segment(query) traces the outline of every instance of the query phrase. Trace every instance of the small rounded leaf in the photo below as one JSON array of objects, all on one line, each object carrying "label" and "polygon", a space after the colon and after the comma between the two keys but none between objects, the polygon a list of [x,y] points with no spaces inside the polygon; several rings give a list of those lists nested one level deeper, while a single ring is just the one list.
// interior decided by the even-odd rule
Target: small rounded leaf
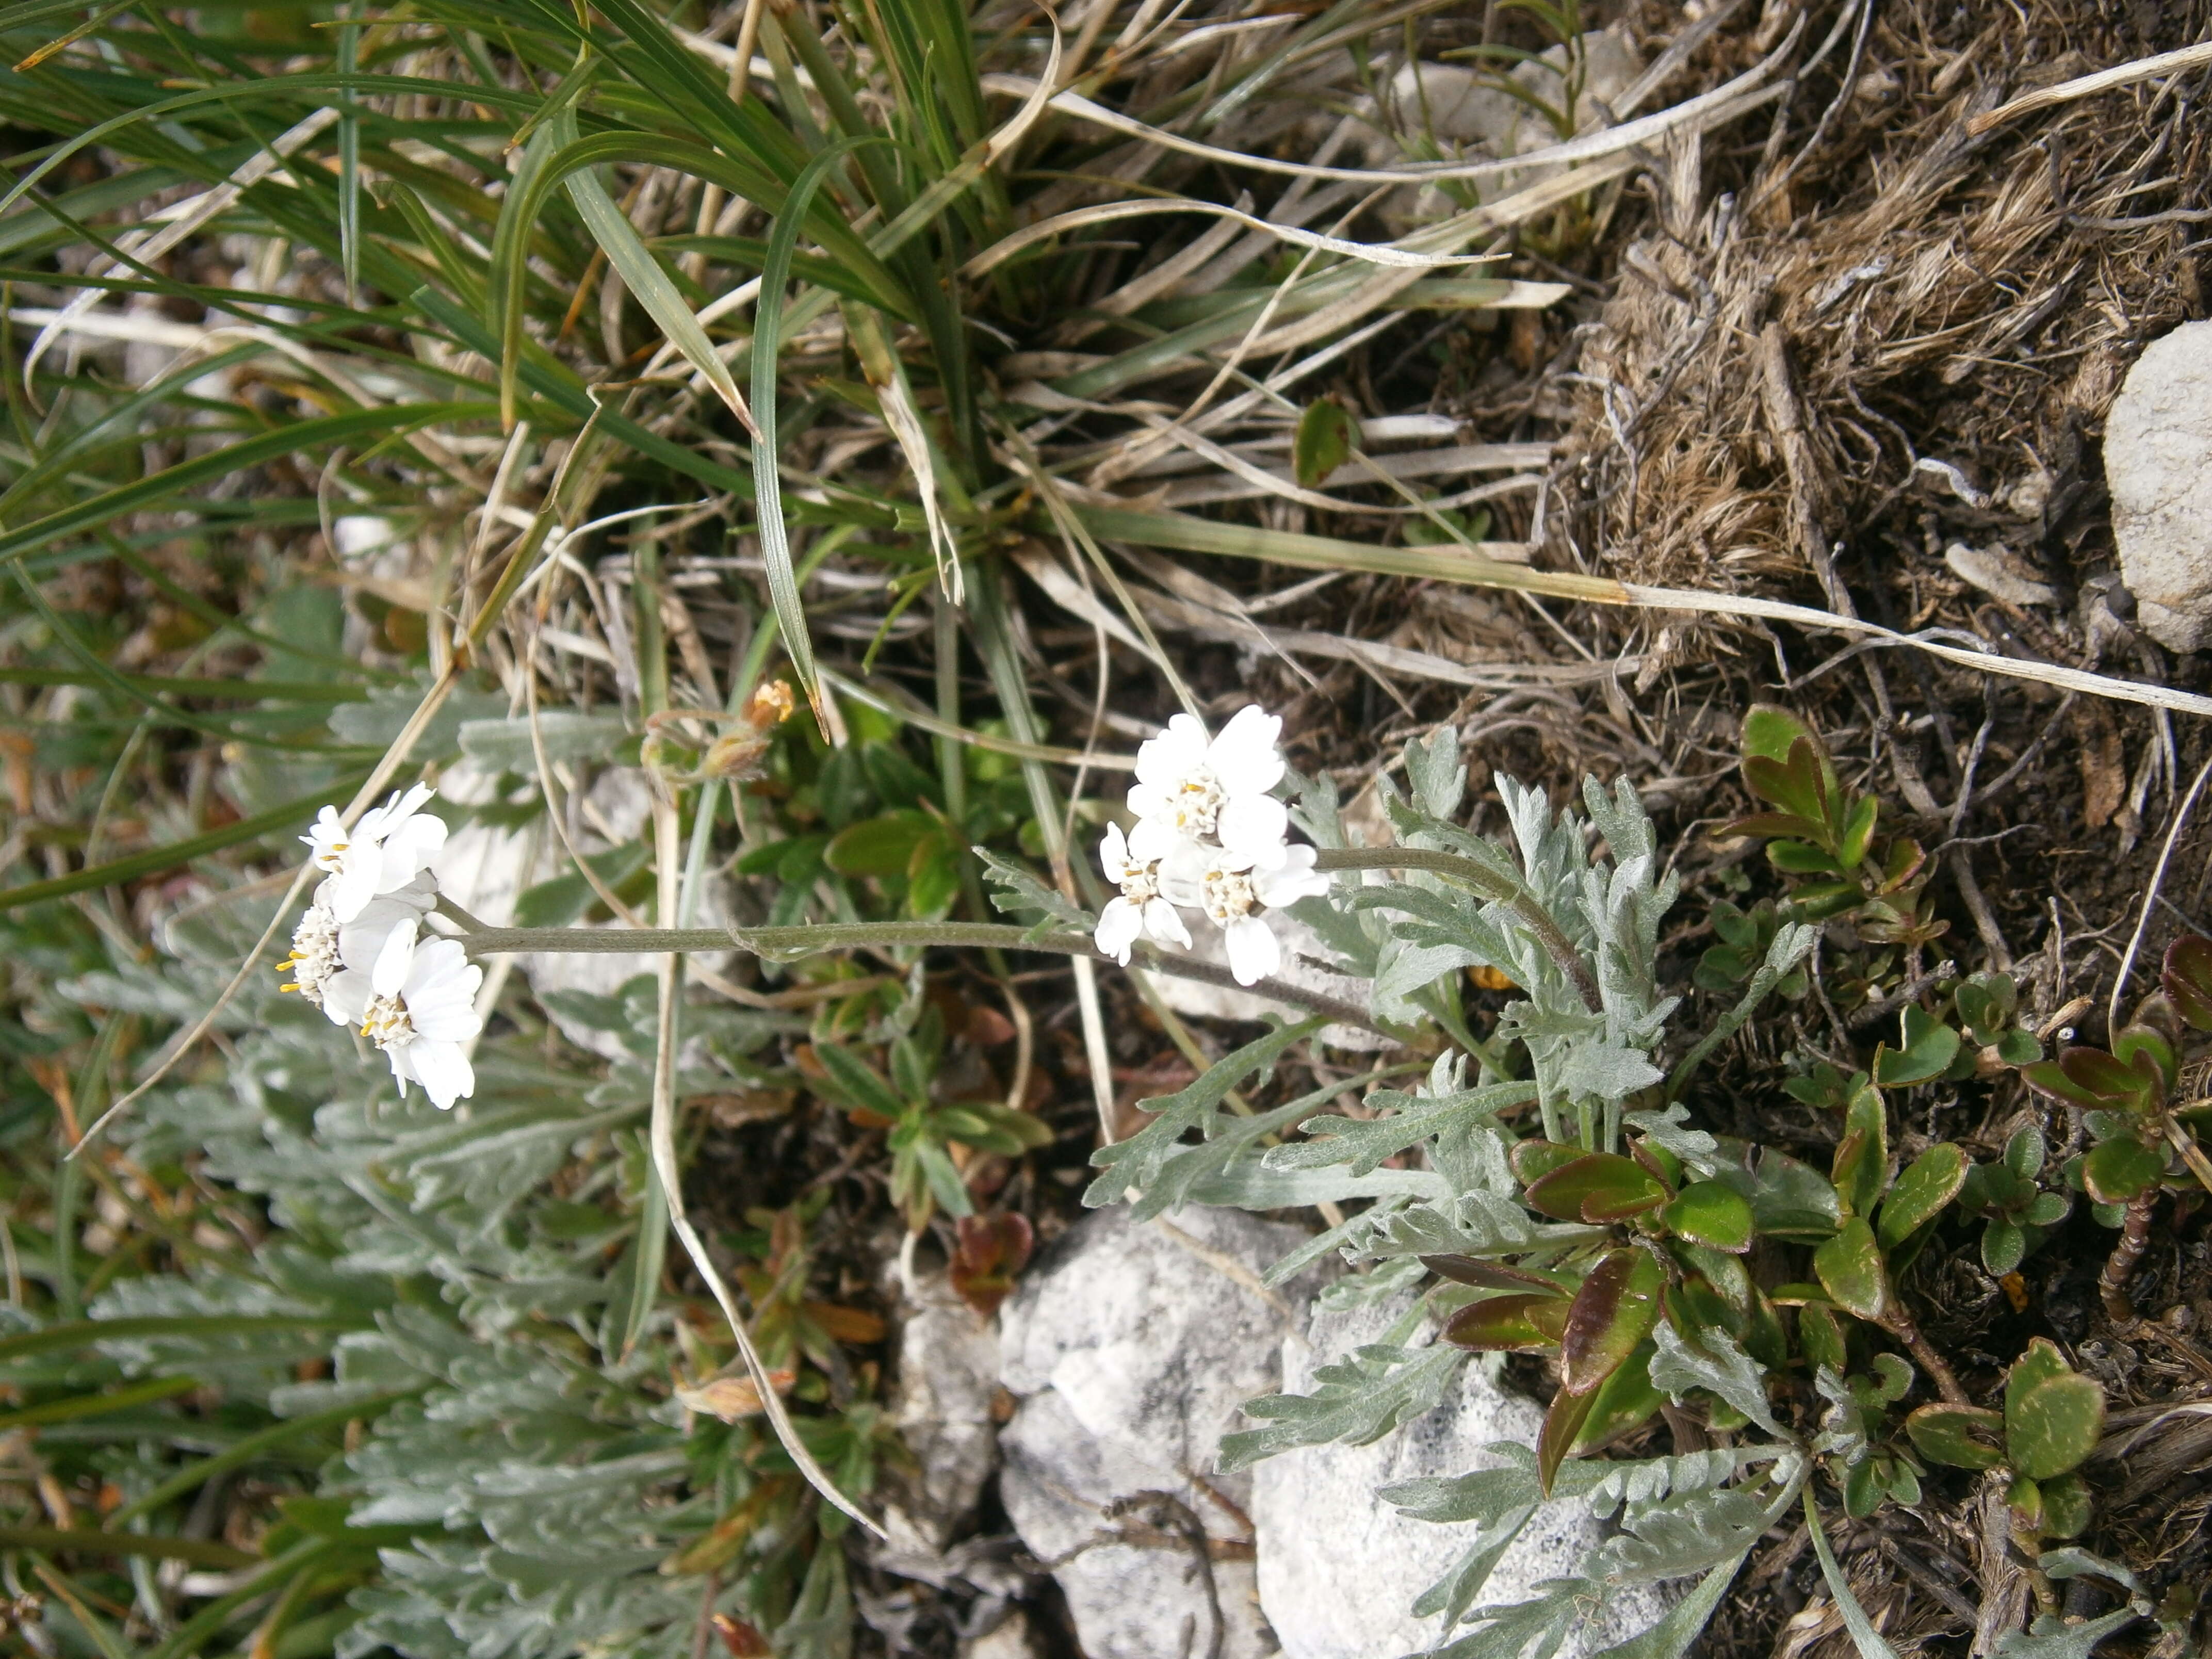
[{"label": "small rounded leaf", "polygon": [[1942,1142],[1927,1148],[1899,1176],[1881,1206],[1877,1233],[1884,1249],[1893,1249],[1940,1212],[1956,1196],[1965,1180],[1968,1163],[1962,1150],[1954,1143]]},{"label": "small rounded leaf", "polygon": [[2087,1486],[2078,1473],[2069,1473],[2039,1482],[2044,1508],[2043,1531],[2046,1536],[2062,1540],[2075,1538],[2087,1529],[2093,1517],[2093,1502]]},{"label": "small rounded leaf", "polygon": [[2008,1220],[1996,1219],[1990,1222],[1984,1233],[1981,1251],[1985,1267],[1990,1273],[2000,1278],[2016,1270],[2026,1254],[2027,1237],[2022,1228]]},{"label": "small rounded leaf", "polygon": [[2008,1376],[2004,1415],[2007,1449],[2012,1467],[2021,1475],[2039,1480],[2068,1473],[2078,1467],[2094,1451],[2102,1431],[2106,1408],[2102,1390],[2094,1380],[2071,1370],[2057,1347],[2045,1338],[2035,1338]]},{"label": "small rounded leaf", "polygon": [[1862,1318],[1877,1323],[1890,1311],[1891,1294],[1887,1268],[1872,1227],[1861,1217],[1848,1220],[1834,1238],[1819,1247],[1814,1256],[1814,1271],[1821,1284],[1838,1305]]},{"label": "small rounded leaf", "polygon": [[1962,1404],[1941,1402],[1922,1407],[1907,1416],[1905,1426],[1915,1449],[1931,1462],[1973,1470],[1992,1468],[2003,1461],[2004,1418],[1998,1411]]},{"label": "small rounded leaf", "polygon": [[2165,1175],[2167,1159],[2162,1149],[2148,1146],[2130,1134],[2122,1134],[2095,1146],[2086,1157],[2081,1171],[2084,1184],[2092,1197],[2100,1203],[2124,1205],[2157,1185]]},{"label": "small rounded leaf", "polygon": [[1714,1249],[1739,1254],[1749,1249],[1755,1230],[1753,1215],[1748,1199],[1719,1181],[1699,1181],[1686,1187],[1661,1211],[1658,1219],[1674,1235]]},{"label": "small rounded leaf", "polygon": [[2163,965],[2162,983],[2170,1003],[2184,1020],[2199,1030],[2212,1030],[2212,941],[2190,934],[2176,940],[2168,949]]}]

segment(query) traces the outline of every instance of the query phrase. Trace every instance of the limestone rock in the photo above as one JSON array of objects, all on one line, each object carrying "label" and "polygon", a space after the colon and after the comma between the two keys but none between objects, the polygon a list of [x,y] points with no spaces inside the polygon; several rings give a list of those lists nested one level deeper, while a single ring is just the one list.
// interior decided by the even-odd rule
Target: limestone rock
[{"label": "limestone rock", "polygon": [[2130,371],[2106,420],[2105,458],[2122,578],[2137,602],[2139,626],[2173,651],[2194,651],[2212,644],[2212,322],[2185,323],[2151,344]]},{"label": "limestone rock", "polygon": [[899,1334],[897,1395],[892,1421],[915,1462],[900,1510],[912,1531],[937,1551],[944,1550],[961,1521],[970,1513],[997,1462],[997,1429],[992,1411],[999,1391],[1000,1341],[996,1327],[958,1298],[941,1270],[917,1276],[915,1302],[907,1308]]},{"label": "limestone rock", "polygon": [[[1328,1445],[1281,1453],[1255,1467],[1252,1499],[1261,1605],[1288,1659],[1389,1659],[1438,1645],[1445,1635],[1435,1620],[1413,1619],[1412,1604],[1454,1565],[1470,1542],[1473,1529],[1405,1518],[1374,1496],[1381,1486],[1416,1478],[1459,1475],[1496,1462],[1480,1449],[1494,1441],[1535,1442],[1544,1416],[1540,1407],[1490,1382],[1477,1360],[1462,1370],[1460,1384],[1434,1411],[1367,1447]],[[1543,1507],[1496,1565],[1477,1601],[1493,1606],[1528,1599],[1542,1580],[1571,1575],[1605,1531],[1580,1504],[1567,1500]],[[1310,1392],[1313,1370],[1381,1336],[1394,1310],[1315,1310],[1304,1343],[1285,1341],[1285,1391]],[[1570,1633],[1563,1659],[1596,1651],[1648,1626],[1664,1613],[1667,1602],[1648,1588],[1613,1597],[1604,1620]]]},{"label": "limestone rock", "polygon": [[1266,1659],[1279,1645],[1260,1615],[1245,1516],[1250,1477],[1212,1475],[1221,1435],[1238,1425],[1241,1402],[1279,1387],[1280,1347],[1303,1299],[1260,1292],[1249,1279],[1305,1237],[1301,1231],[1230,1211],[1188,1210],[1167,1223],[1136,1224],[1118,1206],[1086,1216],[1033,1267],[1000,1315],[1001,1380],[1022,1403],[1000,1436],[1002,1502],[1024,1543],[1058,1578],[1088,1659],[1169,1659],[1208,1653],[1217,1606],[1223,1630],[1222,1659]]}]

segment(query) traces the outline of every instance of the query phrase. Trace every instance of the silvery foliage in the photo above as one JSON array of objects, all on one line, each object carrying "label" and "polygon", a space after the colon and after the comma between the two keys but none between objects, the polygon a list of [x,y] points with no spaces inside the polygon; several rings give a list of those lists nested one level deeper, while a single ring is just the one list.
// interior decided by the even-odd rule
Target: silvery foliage
[{"label": "silvery foliage", "polygon": [[[220,1081],[174,1085],[152,1093],[118,1131],[140,1163],[195,1160],[213,1181],[265,1198],[276,1228],[245,1270],[118,1279],[88,1310],[94,1318],[243,1313],[323,1321],[317,1329],[108,1340],[97,1345],[132,1374],[184,1372],[284,1418],[400,1395],[319,1478],[346,1528],[379,1528],[382,1578],[352,1593],[359,1620],[339,1640],[342,1655],[393,1650],[424,1659],[687,1659],[699,1619],[702,1580],[660,1570],[737,1501],[726,1460],[707,1459],[665,1390],[677,1355],[671,1313],[658,1311],[626,1357],[623,1342],[647,1174],[642,1133],[650,1097],[654,990],[642,980],[611,998],[568,994],[563,1012],[620,1036],[626,1051],[605,1080],[586,1091],[542,1062],[527,1036],[487,1040],[477,1051],[478,1092],[461,1112],[439,1112],[417,1093],[395,1103],[390,1085],[333,1044],[322,1014],[257,981],[233,1007],[233,1054]],[[100,1006],[170,1018],[208,1005],[267,917],[265,907],[216,907],[166,940],[174,958],[89,976],[65,988]],[[685,1088],[733,1087],[783,1017],[693,1010],[686,1051],[710,1068]],[[780,1650],[828,1658],[846,1650],[852,1619],[841,1551],[817,1550],[815,1572]],[[124,1457],[114,1477],[132,1498],[170,1471]],[[586,1180],[556,1199],[550,1178],[580,1164]],[[298,1381],[302,1361],[334,1358],[324,1381]]]},{"label": "silvery foliage", "polygon": [[[1634,790],[1585,782],[1583,817],[1501,775],[1496,781],[1510,839],[1496,842],[1459,823],[1467,785],[1455,730],[1446,726],[1406,751],[1409,796],[1376,781],[1399,846],[1453,854],[1480,867],[1481,890],[1422,869],[1381,875],[1293,908],[1334,952],[1337,970],[1367,979],[1379,1023],[1437,1026],[1454,1042],[1417,1087],[1368,1093],[1364,1117],[1316,1109],[1312,1096],[1247,1119],[1221,1109],[1229,1092],[1262,1075],[1321,1022],[1282,1027],[1239,1049],[1174,1097],[1145,1104],[1161,1115],[1131,1139],[1104,1150],[1086,1204],[1134,1199],[1146,1215],[1194,1201],[1264,1209],[1321,1203],[1364,1206],[1274,1265],[1267,1281],[1279,1285],[1333,1252],[1356,1271],[1323,1294],[1337,1303],[1397,1302],[1425,1276],[1420,1255],[1516,1256],[1595,1243],[1607,1230],[1554,1222],[1524,1208],[1507,1156],[1516,1138],[1497,1115],[1534,1103],[1547,1139],[1619,1151],[1623,1124],[1639,1128],[1705,1176],[1729,1156],[1678,1106],[1631,1111],[1636,1097],[1668,1079],[1668,1020],[1680,1005],[1656,980],[1660,923],[1680,890]],[[1462,1556],[1414,1608],[1443,1622],[1429,1659],[1548,1659],[1620,1586],[1698,1576],[1701,1580],[1658,1625],[1613,1651],[1617,1659],[1675,1659],[1697,1636],[1753,1543],[1803,1492],[1812,1451],[1771,1414],[1759,1365],[1723,1334],[1693,1346],[1662,1325],[1653,1382],[1678,1400],[1694,1389],[1723,1398],[1775,1437],[1771,1443],[1680,1457],[1565,1464],[1552,1496],[1587,1500],[1616,1530],[1574,1576],[1508,1607],[1477,1605],[1491,1570],[1544,1502],[1531,1449],[1512,1443],[1489,1447],[1501,1467],[1386,1488],[1377,1498],[1413,1518],[1471,1528]],[[1376,1342],[1319,1370],[1312,1394],[1267,1395],[1245,1408],[1262,1425],[1227,1436],[1220,1455],[1231,1470],[1302,1445],[1370,1443],[1443,1401],[1468,1355],[1435,1340],[1419,1300]],[[1454,979],[1471,967],[1495,968],[1522,988],[1486,1045],[1462,1026]],[[1296,822],[1318,846],[1346,846],[1334,784],[1297,781]],[[1731,1031],[1812,945],[1811,929],[1784,929],[1747,1002],[1722,1023]],[[1575,950],[1598,994],[1595,1009],[1527,916],[1533,906]],[[1528,1056],[1525,1079],[1499,1075],[1488,1060],[1514,1042]],[[1267,1136],[1295,1125],[1309,1138],[1262,1150]]]}]

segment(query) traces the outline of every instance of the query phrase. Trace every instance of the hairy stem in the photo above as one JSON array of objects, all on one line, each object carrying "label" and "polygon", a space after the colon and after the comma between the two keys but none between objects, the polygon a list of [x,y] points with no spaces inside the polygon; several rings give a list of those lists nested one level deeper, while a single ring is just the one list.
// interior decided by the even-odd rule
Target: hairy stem
[{"label": "hairy stem", "polygon": [[1886,1330],[1905,1344],[1917,1362],[1933,1381],[1945,1401],[1966,1405],[1971,1402],[1947,1361],[1930,1345],[1900,1304],[1893,1307],[1889,1316],[1882,1322]]},{"label": "hairy stem", "polygon": [[1470,860],[1440,851],[1393,847],[1386,849],[1318,849],[1316,862],[1317,871],[1419,869],[1465,883],[1486,897],[1503,904],[1528,929],[1575,985],[1589,1011],[1601,1012],[1602,1003],[1598,982],[1587,961],[1528,889]]},{"label": "hairy stem", "polygon": [[2120,1237],[2100,1274],[2099,1289],[2107,1316],[2116,1325],[2132,1325],[2136,1316],[2127,1286],[2148,1248],[2152,1215],[2159,1189],[2154,1186],[2129,1202]]},{"label": "hairy stem", "polygon": [[[1091,957],[1097,947],[1088,934],[1060,930],[1032,938],[1029,929],[1013,924],[905,921],[750,928],[526,928],[480,927],[459,937],[471,956],[515,953],[661,953],[723,951],[734,947],[763,958],[779,961],[865,947],[995,948],[1076,957]],[[1223,966],[1166,953],[1139,941],[1147,970],[1236,989],[1310,1010],[1334,1021],[1380,1032],[1369,1013],[1347,1001],[1271,977],[1242,987]]]}]

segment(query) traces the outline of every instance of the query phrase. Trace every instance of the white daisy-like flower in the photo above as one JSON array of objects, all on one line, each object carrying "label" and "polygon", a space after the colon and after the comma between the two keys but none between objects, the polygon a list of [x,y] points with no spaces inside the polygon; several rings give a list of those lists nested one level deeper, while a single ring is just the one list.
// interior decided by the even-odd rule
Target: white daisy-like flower
[{"label": "white daisy-like flower", "polygon": [[[470,963],[459,942],[434,938],[415,942],[405,954],[404,975],[394,990],[376,992],[362,1012],[362,1030],[387,1057],[393,1076],[404,1084],[418,1083],[438,1109],[446,1109],[473,1092],[474,1077],[465,1046],[483,1028],[473,1003],[483,980],[483,969]],[[378,969],[387,969],[394,953],[380,954]]]},{"label": "white daisy-like flower", "polygon": [[417,784],[402,794],[397,792],[380,807],[371,808],[349,831],[334,807],[325,805],[309,833],[300,839],[312,848],[312,863],[330,876],[319,892],[341,925],[353,920],[373,898],[405,885],[426,869],[445,842],[447,829],[443,820],[420,811],[435,793],[429,786]]},{"label": "white daisy-like flower", "polygon": [[1281,944],[1261,912],[1281,908],[1304,897],[1326,896],[1330,878],[1315,870],[1316,851],[1309,846],[1283,848],[1281,861],[1273,866],[1255,866],[1246,857],[1224,850],[1206,857],[1195,883],[1201,906],[1209,918],[1223,928],[1231,972],[1239,984],[1249,987],[1273,974],[1281,966]]},{"label": "white daisy-like flower", "polygon": [[1160,945],[1189,947],[1191,937],[1172,904],[1162,894],[1158,860],[1134,860],[1121,828],[1109,823],[1100,847],[1100,860],[1107,879],[1121,888],[1121,896],[1109,901],[1101,911],[1094,938],[1099,951],[1127,967],[1132,946],[1141,933]]},{"label": "white daisy-like flower", "polygon": [[322,987],[321,1006],[334,1024],[363,1023],[369,1006],[377,997],[395,994],[404,981],[419,934],[421,920],[435,904],[434,884],[426,874],[395,891],[374,897],[352,921],[337,928],[337,954],[340,967]]},{"label": "white daisy-like flower", "polygon": [[1268,793],[1280,781],[1286,768],[1277,746],[1281,720],[1249,705],[1232,718],[1218,736],[1209,738],[1200,721],[1188,714],[1176,714],[1164,732],[1140,745],[1136,760],[1136,782],[1127,793],[1128,805],[1140,821],[1128,839],[1132,857],[1147,862],[1169,858],[1180,842],[1212,842],[1262,868],[1281,861],[1288,824],[1287,808]]},{"label": "white daisy-like flower", "polygon": [[280,970],[290,973],[291,980],[279,988],[283,992],[298,994],[310,1006],[324,1007],[325,985],[341,971],[340,941],[341,926],[319,890],[294,931],[290,955],[277,965]]}]

